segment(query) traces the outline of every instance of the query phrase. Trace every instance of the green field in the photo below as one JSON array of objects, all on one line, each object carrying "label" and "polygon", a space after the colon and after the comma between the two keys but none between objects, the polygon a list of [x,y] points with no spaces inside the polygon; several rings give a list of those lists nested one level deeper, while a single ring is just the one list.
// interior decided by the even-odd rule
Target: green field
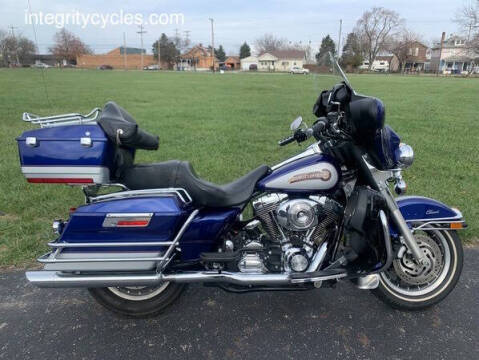
[{"label": "green field", "polygon": [[[138,151],[137,162],[162,161],[175,158],[191,161],[201,177],[220,183],[229,181],[264,163],[273,164],[301,150],[296,144],[278,149],[277,140],[287,135],[290,121],[300,114],[309,125],[314,120],[310,110],[319,91],[331,82],[320,76],[293,76],[285,74],[209,74],[68,70],[47,69],[44,73],[51,105],[47,101],[40,70],[28,69],[4,70],[0,71],[0,211],[5,214],[0,217],[0,265],[26,265],[47,249],[46,242],[52,239],[51,222],[53,218],[65,218],[69,208],[83,203],[81,189],[59,185],[33,185],[26,183],[20,171],[15,137],[32,127],[20,120],[23,111],[44,115],[68,112],[87,112],[109,100],[114,100],[129,111],[146,130],[160,135],[160,149],[156,152]],[[388,123],[415,149],[416,159],[414,165],[404,173],[409,193],[433,197],[462,210],[470,227],[462,234],[465,239],[473,239],[479,229],[479,165],[478,154],[479,132],[479,79],[470,79],[376,75],[356,75],[350,80],[358,91],[381,98],[386,103]]]}]

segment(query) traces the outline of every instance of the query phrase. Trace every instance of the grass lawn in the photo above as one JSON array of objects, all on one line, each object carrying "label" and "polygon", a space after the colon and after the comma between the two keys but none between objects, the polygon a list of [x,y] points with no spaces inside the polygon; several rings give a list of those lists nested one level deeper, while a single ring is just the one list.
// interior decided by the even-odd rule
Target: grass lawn
[{"label": "grass lawn", "polygon": [[[47,102],[40,71],[35,69],[0,69],[0,211],[5,214],[0,217],[0,265],[22,265],[32,262],[36,256],[47,250],[46,242],[52,239],[51,221],[56,218],[65,218],[69,208],[83,203],[81,189],[59,185],[31,185],[21,175],[15,138],[31,126],[21,121],[21,114],[25,111],[43,115],[70,112],[87,112],[109,100],[114,100],[129,111],[146,130],[160,135],[160,148],[158,152],[138,151],[137,162],[151,162],[177,158],[191,161],[201,177],[220,183],[230,181],[263,163],[273,164],[302,150],[295,145],[279,148],[276,141],[289,133],[289,123],[300,114],[309,125],[314,120],[310,110],[319,91],[332,83],[322,76],[293,76],[285,74],[203,74],[47,69],[45,73],[51,107]],[[387,121],[415,151],[416,157],[414,165],[404,173],[409,193],[432,197],[462,210],[470,227],[461,235],[466,239],[472,239],[479,229],[479,162],[478,158],[479,128],[479,79],[470,79],[376,75],[351,76],[351,82],[358,91],[381,98],[387,106]]]}]

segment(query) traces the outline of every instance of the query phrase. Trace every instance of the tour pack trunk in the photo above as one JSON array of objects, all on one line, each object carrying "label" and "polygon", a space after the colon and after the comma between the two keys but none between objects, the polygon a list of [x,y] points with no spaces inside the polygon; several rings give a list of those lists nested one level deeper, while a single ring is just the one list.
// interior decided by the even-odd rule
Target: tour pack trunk
[{"label": "tour pack trunk", "polygon": [[26,131],[17,139],[22,172],[29,183],[59,183],[77,185],[107,184],[114,173],[115,167],[114,161],[116,149],[114,145],[107,137],[101,127],[95,124],[85,125],[68,125],[42,128]]}]

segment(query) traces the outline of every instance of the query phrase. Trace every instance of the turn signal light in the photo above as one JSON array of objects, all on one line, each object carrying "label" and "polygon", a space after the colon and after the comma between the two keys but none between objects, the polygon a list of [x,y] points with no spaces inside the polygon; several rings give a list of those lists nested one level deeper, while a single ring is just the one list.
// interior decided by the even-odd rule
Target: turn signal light
[{"label": "turn signal light", "polygon": [[459,222],[454,222],[456,223],[450,223],[450,229],[461,229],[463,228],[463,224]]}]

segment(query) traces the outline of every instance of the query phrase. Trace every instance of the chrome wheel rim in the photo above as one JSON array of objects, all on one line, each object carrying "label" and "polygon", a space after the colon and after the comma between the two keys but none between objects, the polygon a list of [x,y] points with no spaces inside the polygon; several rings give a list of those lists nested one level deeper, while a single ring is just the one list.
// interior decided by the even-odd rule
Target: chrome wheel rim
[{"label": "chrome wheel rim", "polygon": [[141,301],[148,300],[158,295],[164,291],[168,286],[170,282],[166,282],[156,287],[140,286],[118,287],[107,287],[111,292],[119,297],[127,300],[136,301]]},{"label": "chrome wheel rim", "polygon": [[402,259],[395,259],[392,266],[388,270],[381,273],[380,277],[384,284],[396,293],[413,297],[423,296],[432,292],[442,285],[451,267],[451,252],[447,241],[444,234],[435,230],[427,233],[415,233],[415,237],[421,250],[426,256],[426,263],[423,265],[417,265],[412,260],[411,254],[405,254]]}]

